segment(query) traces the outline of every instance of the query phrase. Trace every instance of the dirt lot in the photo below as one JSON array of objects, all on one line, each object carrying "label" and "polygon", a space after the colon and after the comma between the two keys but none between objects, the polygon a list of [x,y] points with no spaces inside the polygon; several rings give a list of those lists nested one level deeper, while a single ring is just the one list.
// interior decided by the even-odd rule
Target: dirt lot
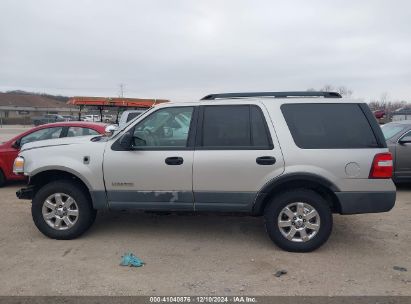
[{"label": "dirt lot", "polygon": [[[30,211],[30,201],[17,200],[14,193],[23,184],[12,184],[0,189],[0,295],[213,295],[411,295],[411,186],[399,188],[397,205],[390,213],[347,216],[335,216],[334,230],[327,244],[318,250],[308,254],[287,253],[274,246],[265,233],[262,218],[228,215],[161,215],[138,213],[100,213],[92,229],[79,239],[68,241],[59,241],[48,239],[37,230],[32,221]],[[119,267],[121,254],[130,250],[146,262],[143,268]],[[0,142],[19,130],[0,131]],[[273,276],[278,270],[284,270],[288,273],[280,277]],[[394,266],[405,267],[407,271],[394,270]]]},{"label": "dirt lot", "polygon": [[[411,188],[403,188],[399,191],[397,205],[390,213],[349,216],[335,216],[335,224],[333,233],[327,244],[318,250],[308,254],[300,254],[283,252],[272,244],[265,232],[262,219],[243,216],[201,215],[162,215],[131,213],[108,213],[100,214],[91,230],[79,239],[68,241],[57,241],[46,238],[37,230],[31,219],[29,201],[16,200],[15,191],[22,185],[14,184],[0,189],[0,208],[1,212],[0,237],[1,250],[0,269],[0,295],[149,295],[153,294],[202,295],[389,295],[411,295],[411,220]],[[127,251],[132,251],[147,263],[143,268],[119,267],[121,254]],[[278,278],[273,274],[280,269],[288,273]],[[406,267],[408,271],[394,271],[393,266]]]}]

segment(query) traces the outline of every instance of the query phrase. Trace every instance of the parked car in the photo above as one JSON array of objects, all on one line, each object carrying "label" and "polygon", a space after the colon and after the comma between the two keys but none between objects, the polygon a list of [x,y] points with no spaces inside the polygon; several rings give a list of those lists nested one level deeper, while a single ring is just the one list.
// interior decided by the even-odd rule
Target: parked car
[{"label": "parked car", "polygon": [[16,136],[4,143],[0,145],[0,186],[2,186],[5,181],[14,180],[22,180],[26,177],[22,175],[17,175],[12,172],[14,158],[16,158],[22,146],[27,143],[35,141],[67,137],[90,135],[104,134],[106,124],[94,123],[70,122],[65,122],[63,123],[57,123],[45,124],[31,129],[21,134]]},{"label": "parked car", "polygon": [[147,111],[148,110],[125,110],[121,115],[119,122],[119,126],[120,128],[124,126],[130,121],[135,118],[139,116],[143,113]]},{"label": "parked car", "polygon": [[257,216],[264,215],[267,233],[276,245],[288,251],[306,252],[318,248],[329,238],[333,223],[332,213],[351,214],[389,211],[395,204],[396,189],[392,179],[392,157],[388,150],[382,131],[368,106],[355,100],[344,99],[336,92],[287,92],[259,93],[208,94],[201,102],[183,103],[167,103],[156,106],[110,137],[86,138],[71,138],[26,144],[15,161],[14,172],[30,176],[30,185],[16,192],[19,199],[32,199],[32,215],[35,225],[46,236],[57,239],[70,239],[78,237],[88,229],[95,219],[97,209],[208,212],[241,212]]},{"label": "parked car", "polygon": [[62,115],[62,116],[65,120],[66,121],[78,121],[78,116],[68,115]]},{"label": "parked car", "polygon": [[101,120],[101,116],[99,115],[84,115],[82,119],[83,121],[90,122],[100,122]]},{"label": "parked car", "polygon": [[411,182],[411,120],[404,120],[385,124],[382,128],[383,133],[385,138],[387,142],[388,147],[393,156],[394,160],[394,169],[393,178],[396,183],[405,182]]},{"label": "parked car", "polygon": [[58,122],[62,122],[67,120],[61,115],[53,114],[44,114],[46,115],[35,117],[34,117],[31,119],[34,125],[37,126],[44,124]]},{"label": "parked car", "polygon": [[376,118],[377,119],[381,119],[385,117],[386,115],[386,114],[385,110],[375,110],[373,113]]}]

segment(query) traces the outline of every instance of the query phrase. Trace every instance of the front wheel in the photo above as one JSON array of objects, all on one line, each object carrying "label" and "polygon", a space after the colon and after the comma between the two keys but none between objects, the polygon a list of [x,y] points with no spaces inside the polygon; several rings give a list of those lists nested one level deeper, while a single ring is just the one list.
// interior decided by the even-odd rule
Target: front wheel
[{"label": "front wheel", "polygon": [[264,213],[266,229],[270,237],[275,244],[286,251],[297,252],[309,252],[316,249],[326,242],[330,235],[333,223],[331,210],[326,200],[316,192],[307,189],[299,189],[282,193],[275,197],[268,205],[265,209]]},{"label": "front wheel", "polygon": [[91,226],[95,219],[96,215],[96,211],[92,207],[90,200],[81,186],[71,181],[56,181],[43,186],[36,194],[32,202],[32,214],[33,220],[37,228],[45,235],[54,239],[72,239],[77,237],[84,233]]}]

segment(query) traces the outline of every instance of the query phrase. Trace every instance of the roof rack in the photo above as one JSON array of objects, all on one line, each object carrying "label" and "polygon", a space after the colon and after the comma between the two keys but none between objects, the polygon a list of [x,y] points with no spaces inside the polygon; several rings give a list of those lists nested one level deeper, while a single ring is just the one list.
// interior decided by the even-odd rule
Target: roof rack
[{"label": "roof rack", "polygon": [[200,100],[212,100],[226,98],[238,98],[259,97],[272,97],[277,98],[300,97],[313,97],[336,98],[343,98],[339,93],[335,92],[311,91],[297,91],[293,92],[259,92],[237,93],[229,93],[213,94],[207,95]]}]

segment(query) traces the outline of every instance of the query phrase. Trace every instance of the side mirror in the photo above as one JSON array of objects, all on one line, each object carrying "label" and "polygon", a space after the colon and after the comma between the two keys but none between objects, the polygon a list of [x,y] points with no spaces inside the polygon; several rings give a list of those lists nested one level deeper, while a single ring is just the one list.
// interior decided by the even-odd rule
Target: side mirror
[{"label": "side mirror", "polygon": [[126,132],[121,138],[119,144],[120,142],[120,146],[127,150],[129,150],[131,146],[133,140],[133,136],[131,132]]},{"label": "side mirror", "polygon": [[400,144],[404,144],[411,143],[411,135],[407,135],[407,136],[402,137],[399,141]]},{"label": "side mirror", "polygon": [[16,149],[20,149],[20,146],[21,140],[19,139],[17,140],[12,143],[12,147]]},{"label": "side mirror", "polygon": [[116,125],[108,125],[105,129],[105,135],[107,136],[111,136],[114,132],[118,130],[120,128]]}]

